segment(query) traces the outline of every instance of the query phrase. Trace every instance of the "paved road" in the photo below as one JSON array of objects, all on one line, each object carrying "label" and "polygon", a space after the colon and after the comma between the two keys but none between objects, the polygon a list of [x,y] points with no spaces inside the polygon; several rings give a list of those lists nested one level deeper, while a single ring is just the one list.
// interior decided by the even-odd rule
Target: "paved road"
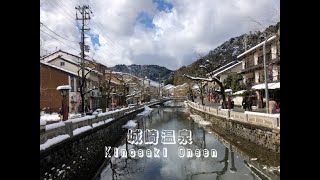
[{"label": "paved road", "polygon": [[[204,102],[205,106],[217,108],[220,106],[221,106],[221,104],[212,102],[210,102],[205,98],[204,97]],[[246,111],[240,106],[236,106],[236,104],[233,110],[237,112],[242,112]],[[267,111],[264,109],[258,108],[260,109],[254,109],[251,111],[256,112],[260,112],[264,113]],[[199,102],[201,105],[201,100],[200,98],[196,98],[195,101],[195,102]]]}]

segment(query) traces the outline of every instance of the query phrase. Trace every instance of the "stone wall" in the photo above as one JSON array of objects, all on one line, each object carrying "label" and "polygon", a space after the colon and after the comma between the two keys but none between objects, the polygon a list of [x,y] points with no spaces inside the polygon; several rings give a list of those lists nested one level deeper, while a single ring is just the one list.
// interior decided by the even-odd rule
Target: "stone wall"
[{"label": "stone wall", "polygon": [[[261,126],[249,123],[245,123],[240,121],[236,121],[225,117],[215,115],[204,112],[196,109],[190,108],[190,111],[195,114],[202,116],[205,120],[209,120],[212,124],[213,126],[217,126],[225,129],[237,136],[243,137],[249,141],[267,148],[275,152],[280,152],[280,130],[278,129]],[[228,111],[224,112],[227,113]],[[222,115],[225,116],[225,114]]]},{"label": "stone wall", "polygon": [[44,150],[40,151],[40,179],[91,179],[95,174],[105,160],[105,146],[114,146],[121,138],[125,133],[126,130],[121,128],[128,120],[133,119],[136,115],[145,109],[139,109],[139,110],[129,113],[115,120],[84,132],[75,136],[69,138]]}]

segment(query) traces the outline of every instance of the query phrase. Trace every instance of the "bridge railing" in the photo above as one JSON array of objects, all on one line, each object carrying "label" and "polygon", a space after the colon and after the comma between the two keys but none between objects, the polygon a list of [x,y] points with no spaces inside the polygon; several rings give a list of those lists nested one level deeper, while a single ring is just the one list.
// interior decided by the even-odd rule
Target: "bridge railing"
[{"label": "bridge railing", "polygon": [[242,112],[236,112],[231,110],[225,109],[218,109],[206,106],[203,106],[199,104],[194,102],[188,101],[187,105],[195,109],[206,113],[211,114],[231,120],[236,121],[240,121],[245,123],[257,125],[270,128],[275,128],[280,129],[280,114],[271,114],[252,112],[248,111]]},{"label": "bridge railing", "polygon": [[74,130],[84,127],[93,128],[99,125],[101,125],[117,119],[127,114],[141,109],[145,106],[151,106],[160,102],[158,101],[152,101],[154,102],[150,102],[139,105],[133,107],[123,108],[119,110],[111,111],[105,113],[101,113],[97,114],[73,119],[69,119],[65,121],[59,121],[61,122],[45,125],[47,124],[40,124],[40,144],[46,143],[45,142],[49,139],[51,139],[60,135],[64,135],[66,134],[70,136],[71,138],[74,134]]}]

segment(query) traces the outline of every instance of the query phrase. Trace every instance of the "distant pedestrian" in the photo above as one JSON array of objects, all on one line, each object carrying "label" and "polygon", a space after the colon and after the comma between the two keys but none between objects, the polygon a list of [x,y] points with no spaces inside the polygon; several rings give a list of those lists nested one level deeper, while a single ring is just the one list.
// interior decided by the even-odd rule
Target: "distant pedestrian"
[{"label": "distant pedestrian", "polygon": [[228,96],[227,103],[229,111],[231,108],[231,99],[229,95]]},{"label": "distant pedestrian", "polygon": [[269,102],[269,112],[273,114],[273,113],[277,113],[276,112],[277,103],[276,102],[272,97]]},{"label": "distant pedestrian", "polygon": [[247,96],[243,97],[242,104],[243,109],[246,111],[247,109],[247,97],[245,97]]},{"label": "distant pedestrian", "polygon": [[246,105],[247,104],[248,111],[252,111],[252,101],[251,97],[248,97],[247,101]]}]

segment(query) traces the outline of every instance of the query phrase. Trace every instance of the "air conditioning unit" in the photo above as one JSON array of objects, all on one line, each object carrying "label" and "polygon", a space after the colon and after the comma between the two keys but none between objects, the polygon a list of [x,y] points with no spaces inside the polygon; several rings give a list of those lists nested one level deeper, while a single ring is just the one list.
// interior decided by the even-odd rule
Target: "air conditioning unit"
[{"label": "air conditioning unit", "polygon": [[91,92],[91,96],[94,97],[96,96],[96,92],[92,91]]}]

